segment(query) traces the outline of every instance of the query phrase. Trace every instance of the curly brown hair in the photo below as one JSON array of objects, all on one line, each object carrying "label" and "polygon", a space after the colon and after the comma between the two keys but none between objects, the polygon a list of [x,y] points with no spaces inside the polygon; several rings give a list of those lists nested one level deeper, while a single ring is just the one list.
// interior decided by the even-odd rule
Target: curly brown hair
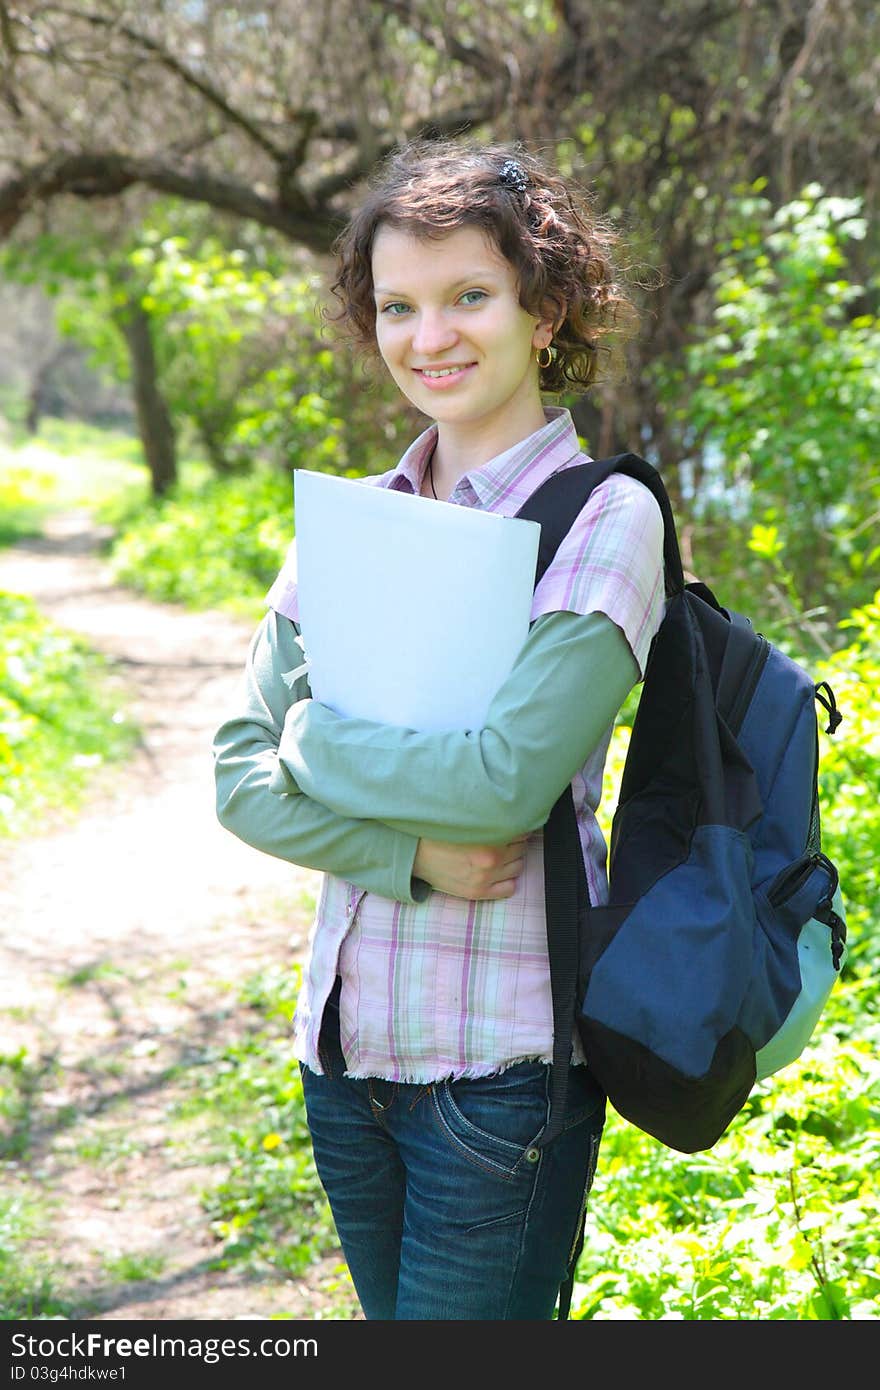
[{"label": "curly brown hair", "polygon": [[331,289],[340,306],[335,314],[325,310],[327,320],[341,327],[367,355],[377,354],[371,260],[377,229],[386,224],[430,241],[463,226],[479,226],[518,273],[520,306],[539,318],[552,317],[556,325],[549,366],[540,368],[540,387],[549,394],[574,388],[585,391],[619,359],[616,350],[636,322],[635,308],[618,280],[611,253],[620,238],[608,222],[595,213],[588,193],[565,180],[543,160],[518,145],[478,144],[461,139],[414,140],[381,161],[369,180],[366,194],[333,245],[339,268]]}]

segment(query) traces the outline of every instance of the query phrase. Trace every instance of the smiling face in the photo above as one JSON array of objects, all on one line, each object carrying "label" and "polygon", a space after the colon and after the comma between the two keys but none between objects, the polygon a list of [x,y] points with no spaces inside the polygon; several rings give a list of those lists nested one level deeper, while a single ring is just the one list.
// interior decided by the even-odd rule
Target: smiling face
[{"label": "smiling face", "polygon": [[487,460],[544,425],[535,350],[550,343],[553,325],[530,314],[519,304],[516,271],[478,227],[465,226],[434,240],[420,239],[401,229],[383,224],[374,239],[372,269],[376,308],[376,338],[380,353],[400,390],[420,410],[437,421],[440,431],[438,449],[453,439],[458,450],[482,456],[468,459],[465,466]]}]

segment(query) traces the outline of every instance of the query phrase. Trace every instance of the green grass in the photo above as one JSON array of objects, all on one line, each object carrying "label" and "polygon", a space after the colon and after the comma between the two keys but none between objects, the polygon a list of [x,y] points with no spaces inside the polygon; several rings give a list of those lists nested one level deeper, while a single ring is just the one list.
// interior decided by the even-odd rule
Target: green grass
[{"label": "green grass", "polygon": [[0,1194],[0,1320],[12,1321],[39,1318],[65,1318],[71,1315],[70,1305],[58,1290],[54,1271],[50,1269],[44,1256],[32,1253],[52,1219],[43,1204],[20,1197]]},{"label": "green grass", "polygon": [[58,504],[58,489],[56,476],[49,470],[10,461],[9,456],[0,453],[0,546],[12,544],[18,540],[41,533],[45,519]]},{"label": "green grass", "polygon": [[181,1108],[181,1118],[200,1121],[213,1163],[223,1174],[203,1195],[203,1204],[220,1245],[217,1267],[241,1264],[253,1269],[270,1268],[299,1276],[318,1258],[338,1248],[330,1212],[314,1168],[298,1065],[291,1054],[290,1027],[299,972],[281,968],[261,973],[245,983],[242,997],[254,1012],[254,1030],[248,1037],[217,1049],[207,1058],[198,1084]]},{"label": "green grass", "polygon": [[[14,447],[0,447],[0,512],[11,508],[20,519],[16,533],[0,529],[0,544],[7,543],[19,534],[37,534],[48,510],[64,510],[84,507],[94,511],[98,520],[108,524],[141,508],[149,497],[149,477],[139,441],[133,436],[76,423],[50,419],[44,420],[37,435]],[[30,529],[21,529],[27,521]]]},{"label": "green grass", "polygon": [[[872,1037],[842,1044],[838,1032],[854,1001],[841,998],[800,1062],[758,1087],[741,1114],[711,1152],[684,1156],[667,1149],[611,1113],[603,1142],[572,1306],[572,1317],[585,1319],[760,1320],[860,1320],[880,1317],[880,1191],[875,1176],[880,1156],[880,1070]],[[869,1035],[879,1031],[866,1020]]]},{"label": "green grass", "polygon": [[[201,1194],[205,1220],[216,1239],[215,1269],[233,1267],[302,1277],[317,1259],[339,1252],[329,1212],[315,1172],[305,1122],[298,1066],[291,1058],[290,1021],[299,976],[288,969],[267,970],[234,986],[235,997],[249,1010],[250,1026],[239,1036],[166,1073],[162,1081],[184,1098],[168,1109],[167,1146],[177,1161],[211,1165],[214,1177]],[[7,1144],[0,1158],[22,1183],[25,1197],[0,1205],[0,1318],[83,1316],[81,1295],[72,1305],[58,1251],[51,1269],[44,1254],[52,1215],[37,1193],[36,1160],[29,1144],[51,1060],[31,1057],[24,1048],[0,1059],[0,1131],[5,1127]],[[56,1165],[87,1165],[106,1177],[140,1150],[136,1111],[95,1114],[73,1109],[51,1142]],[[166,1267],[161,1252],[132,1250],[105,1257],[101,1266],[109,1284],[124,1285],[161,1277]],[[344,1262],[321,1277],[322,1317],[353,1317],[357,1304]],[[85,973],[67,977],[66,987],[87,982]]]},{"label": "green grass", "polygon": [[102,1265],[108,1277],[115,1283],[133,1283],[156,1278],[161,1275],[166,1265],[164,1256],[147,1253],[140,1254],[124,1254],[117,1257],[106,1257]]},{"label": "green grass", "polygon": [[30,1148],[31,1130],[35,1109],[49,1074],[56,1069],[52,1062],[35,1062],[29,1055],[26,1048],[22,1047],[13,1052],[0,1054],[0,1162],[16,1161],[26,1156]]},{"label": "green grass", "polygon": [[109,663],[76,637],[44,618],[30,598],[0,591],[0,836],[25,834],[41,826],[48,811],[71,812],[79,806],[97,770],[126,756],[136,740],[137,730],[127,713]]}]

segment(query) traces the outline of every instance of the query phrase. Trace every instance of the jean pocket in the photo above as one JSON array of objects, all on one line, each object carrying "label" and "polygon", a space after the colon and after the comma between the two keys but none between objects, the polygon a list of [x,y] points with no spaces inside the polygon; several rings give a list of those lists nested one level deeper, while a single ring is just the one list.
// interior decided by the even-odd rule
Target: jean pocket
[{"label": "jean pocket", "polygon": [[484,1169],[510,1180],[524,1169],[530,1169],[538,1158],[533,1145],[547,1121],[549,1067],[541,1063],[523,1062],[491,1076],[438,1082],[432,1088],[433,1105],[441,1129],[455,1153]]}]

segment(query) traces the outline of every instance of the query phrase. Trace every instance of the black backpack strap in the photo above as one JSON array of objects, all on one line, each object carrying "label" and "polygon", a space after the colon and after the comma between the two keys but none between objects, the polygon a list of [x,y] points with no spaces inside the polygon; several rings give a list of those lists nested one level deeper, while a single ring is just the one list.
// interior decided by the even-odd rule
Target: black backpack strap
[{"label": "black backpack strap", "polygon": [[[567,786],[555,804],[544,828],[544,879],[554,1032],[548,1121],[537,1143],[544,1148],[562,1131],[565,1111],[567,1080],[576,1015],[579,966],[579,927],[589,907],[589,896],[571,787]],[[536,490],[516,515],[521,518],[540,522],[541,531],[535,581],[537,587],[564,538],[596,487],[617,471],[647,485],[660,507],[664,525],[664,562],[667,593],[680,592],[684,587],[683,569],[671,505],[658,471],[636,454],[627,453],[599,461],[595,460],[554,473]],[[575,1268],[583,1241],[583,1212],[577,1248],[560,1291],[558,1318],[567,1320],[573,1286]]]},{"label": "black backpack strap", "polygon": [[624,453],[602,460],[595,460],[568,468],[551,475],[531,496],[516,515],[520,518],[539,521],[542,529],[536,569],[536,585],[543,576],[563,539],[595,489],[614,473],[624,473],[648,487],[660,507],[664,526],[664,563],[668,593],[679,592],[684,586],[683,570],[675,525],[669,498],[659,472],[643,458],[632,453]]},{"label": "black backpack strap", "polygon": [[550,1106],[547,1123],[538,1142],[540,1147],[546,1146],[561,1133],[564,1121],[568,1070],[571,1058],[571,1046],[576,1014],[576,995],[579,967],[579,923],[588,904],[588,893],[572,793],[569,785],[556,802],[544,827],[544,882],[553,1015],[553,1054],[550,1076]]},{"label": "black backpack strap", "polygon": [[[562,1132],[577,1007],[578,968],[580,964],[580,924],[589,907],[589,895],[571,787],[565,787],[544,826],[544,884],[553,1012],[553,1055],[548,1120],[537,1143],[543,1148]],[[684,574],[673,515],[665,487],[656,468],[634,453],[621,453],[608,459],[592,460],[552,474],[526,501],[517,516],[542,524],[534,586],[538,586],[564,538],[592,494],[612,473],[623,473],[646,486],[658,503],[663,519],[663,562],[665,566],[667,595],[684,590]],[[558,1319],[568,1319],[575,1272],[584,1239],[583,1211],[577,1247],[559,1293]]]},{"label": "black backpack strap", "polygon": [[[546,1146],[561,1132],[564,1117],[567,1076],[576,1011],[576,996],[579,961],[579,923],[590,904],[571,789],[566,787],[553,808],[544,829],[544,879],[554,1025],[554,1041],[549,1118],[538,1144]],[[541,530],[535,584],[543,577],[557,550],[595,488],[618,471],[646,485],[660,506],[664,527],[664,556],[667,590],[674,593],[684,587],[683,572],[671,505],[658,471],[636,454],[625,453],[602,460],[594,460],[553,473],[530,497],[516,516],[541,523]]]}]

